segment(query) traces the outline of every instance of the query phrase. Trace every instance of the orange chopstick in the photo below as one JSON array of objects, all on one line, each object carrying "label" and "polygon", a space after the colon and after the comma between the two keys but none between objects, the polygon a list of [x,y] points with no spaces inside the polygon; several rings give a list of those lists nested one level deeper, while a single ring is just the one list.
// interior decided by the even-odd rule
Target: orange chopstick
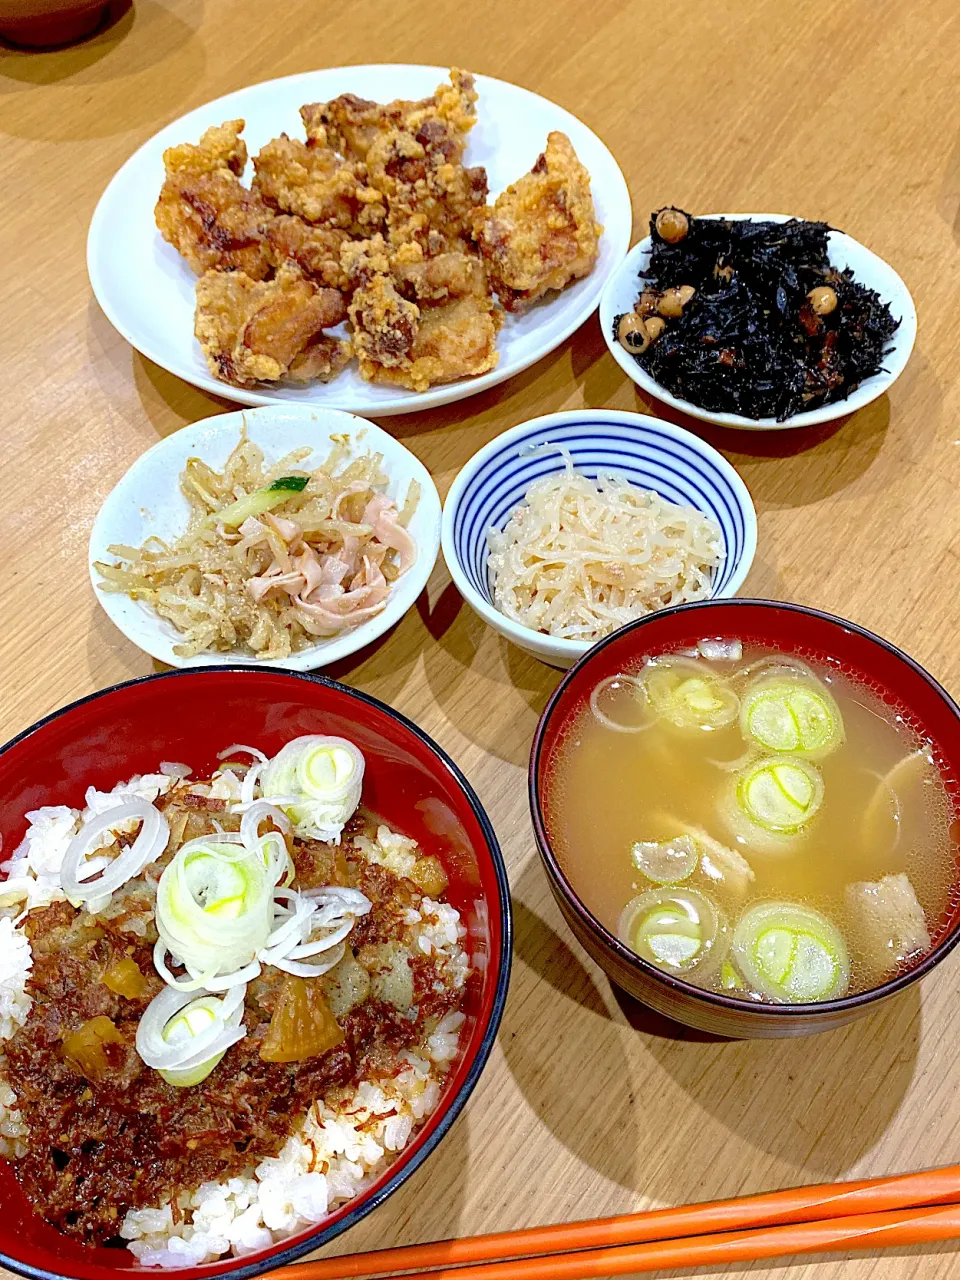
[{"label": "orange chopstick", "polygon": [[488,1263],[474,1267],[408,1273],[393,1280],[476,1280],[592,1280],[596,1277],[639,1273],[675,1268],[713,1266],[801,1254],[912,1245],[960,1237],[960,1204],[943,1207],[912,1209],[788,1225],[743,1232],[724,1233],[547,1256]]},{"label": "orange chopstick", "polygon": [[[895,1212],[910,1207],[941,1205],[960,1199],[960,1164],[932,1170],[890,1177],[819,1185],[662,1210],[382,1250],[292,1265],[272,1274],[287,1280],[346,1280],[353,1277],[387,1275],[400,1271],[419,1272],[493,1262],[506,1264],[505,1259],[529,1259],[581,1250],[606,1250],[720,1232],[808,1223]],[[482,1280],[483,1268],[469,1276],[469,1280]]]}]

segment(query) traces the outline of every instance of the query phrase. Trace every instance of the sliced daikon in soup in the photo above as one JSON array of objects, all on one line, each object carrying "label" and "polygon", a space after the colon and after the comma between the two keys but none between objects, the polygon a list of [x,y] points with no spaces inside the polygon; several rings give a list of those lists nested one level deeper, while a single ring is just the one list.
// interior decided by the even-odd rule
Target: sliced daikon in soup
[{"label": "sliced daikon in soup", "polygon": [[894,972],[906,961],[927,951],[932,943],[925,916],[908,876],[902,873],[885,876],[877,882],[858,882],[848,886],[845,897],[848,911],[855,926],[860,947],[878,975],[888,975]]}]

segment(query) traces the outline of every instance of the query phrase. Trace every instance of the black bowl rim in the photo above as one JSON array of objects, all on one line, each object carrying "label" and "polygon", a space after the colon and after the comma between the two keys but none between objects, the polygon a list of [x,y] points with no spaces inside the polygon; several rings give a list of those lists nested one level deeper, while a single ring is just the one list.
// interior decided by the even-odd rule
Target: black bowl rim
[{"label": "black bowl rim", "polygon": [[[279,1248],[257,1261],[243,1262],[215,1273],[231,1280],[244,1280],[289,1264],[338,1237],[378,1207],[415,1173],[442,1140],[460,1114],[478,1082],[493,1047],[505,1007],[511,969],[513,924],[509,883],[505,865],[495,830],[476,792],[458,765],[424,730],[406,716],[378,698],[320,674],[296,672],[268,665],[229,664],[196,666],[146,675],[115,684],[79,699],[43,717],[0,747],[1,757],[48,724],[91,702],[134,686],[198,675],[239,675],[245,679],[263,674],[322,685],[342,692],[389,715],[429,748],[463,791],[483,833],[494,868],[498,888],[501,940],[499,959],[500,970],[487,1026],[465,1079],[438,1124],[418,1152],[393,1174],[376,1194],[364,1199],[330,1227],[320,1228],[292,1245]],[[68,1280],[70,1271],[51,1271],[26,1264],[0,1250],[0,1262],[12,1272],[38,1280]],[[176,1277],[184,1271],[224,1265],[224,1260],[165,1272]],[[147,1269],[133,1266],[116,1270],[119,1277],[140,1270],[143,1275],[153,1274]]]},{"label": "black bowl rim", "polygon": [[528,800],[539,854],[547,873],[560,890],[569,906],[606,948],[643,977],[668,988],[679,995],[724,1012],[785,1019],[824,1018],[832,1014],[857,1010],[893,995],[922,978],[960,943],[960,923],[917,966],[875,988],[830,1001],[789,1004],[758,1003],[706,990],[667,973],[639,957],[604,926],[583,903],[563,871],[551,847],[543,819],[538,778],[540,759],[547,726],[575,675],[609,644],[666,616],[724,607],[755,607],[802,614],[847,630],[888,652],[925,680],[947,705],[960,725],[960,706],[934,677],[899,647],[867,629],[837,615],[808,606],[768,599],[747,597],[700,601],[663,609],[621,627],[587,651],[563,677],[544,708],[534,734],[528,768]]}]

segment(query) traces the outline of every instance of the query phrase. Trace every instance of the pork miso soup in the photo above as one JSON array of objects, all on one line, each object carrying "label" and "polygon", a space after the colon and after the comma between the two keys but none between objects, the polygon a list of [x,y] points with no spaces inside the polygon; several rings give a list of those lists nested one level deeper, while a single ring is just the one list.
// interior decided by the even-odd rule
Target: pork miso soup
[{"label": "pork miso soup", "polygon": [[546,808],[550,841],[574,889],[595,917],[645,961],[701,987],[758,1002],[801,1003],[835,999],[874,987],[915,964],[938,939],[956,879],[951,802],[928,745],[893,706],[831,666],[727,640],[704,640],[693,650],[655,657],[600,683],[560,744],[547,775]]}]

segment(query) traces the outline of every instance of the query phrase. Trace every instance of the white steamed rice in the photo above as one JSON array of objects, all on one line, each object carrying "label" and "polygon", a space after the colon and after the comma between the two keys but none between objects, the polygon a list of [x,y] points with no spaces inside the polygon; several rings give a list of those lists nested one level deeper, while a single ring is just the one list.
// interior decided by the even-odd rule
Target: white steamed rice
[{"label": "white steamed rice", "polygon": [[[0,918],[0,1041],[8,1040],[27,1019],[32,1002],[25,988],[32,962],[31,948],[28,941],[9,918]],[[24,1140],[26,1129],[16,1104],[16,1095],[10,1087],[0,1079],[0,1156],[17,1157],[26,1153]]]}]

